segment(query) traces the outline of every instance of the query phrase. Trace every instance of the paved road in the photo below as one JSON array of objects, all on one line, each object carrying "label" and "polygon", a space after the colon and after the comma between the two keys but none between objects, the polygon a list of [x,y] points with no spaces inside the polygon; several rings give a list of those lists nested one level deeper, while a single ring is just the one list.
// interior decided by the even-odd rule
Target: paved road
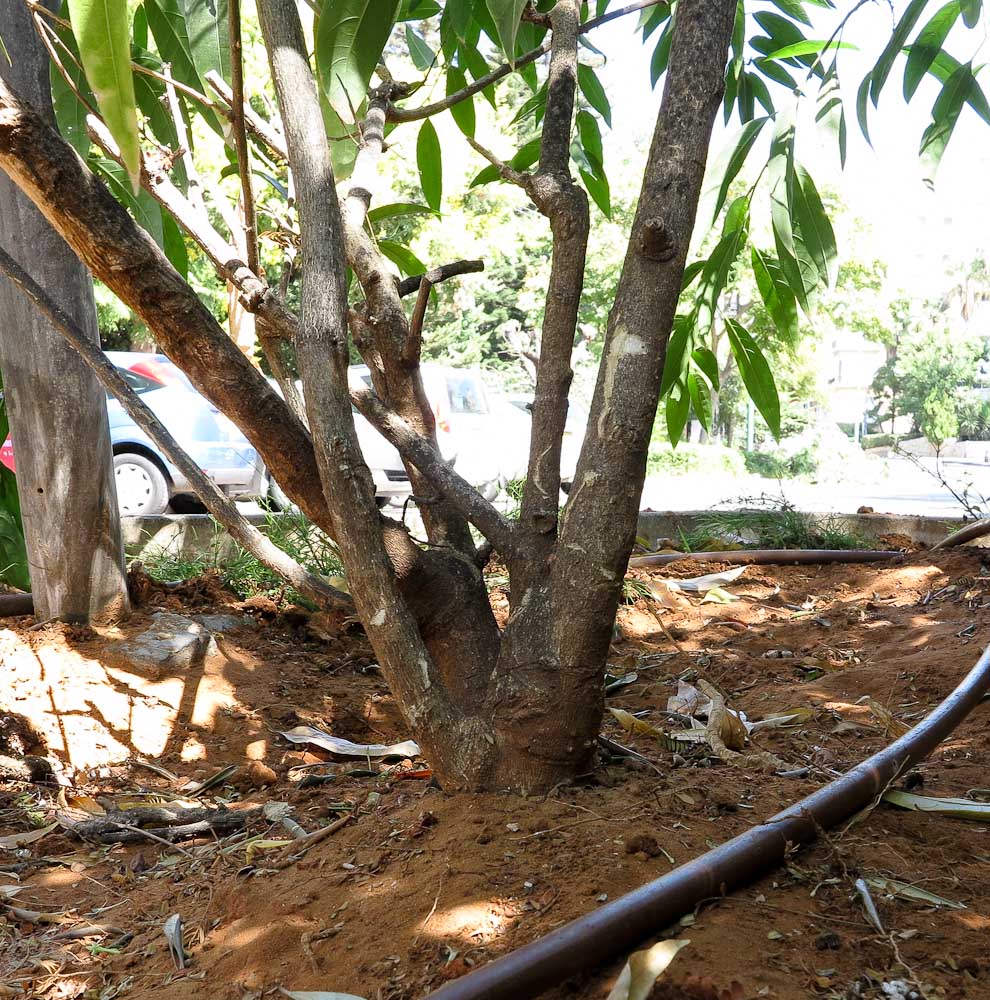
[{"label": "paved road", "polygon": [[[782,495],[799,509],[820,512],[852,513],[862,506],[872,507],[877,513],[914,514],[936,516],[961,516],[964,512],[962,504],[932,475],[905,459],[894,458],[876,462],[875,475],[856,482],[814,483],[791,480],[780,482],[748,475],[744,477],[691,475],[674,478],[654,475],[648,478],[643,491],[642,509],[683,510],[706,509],[719,505],[737,506],[739,498]],[[960,491],[972,482],[974,496],[990,497],[990,465],[947,460],[942,463],[942,474]],[[934,460],[923,460],[929,469],[934,469]]]}]

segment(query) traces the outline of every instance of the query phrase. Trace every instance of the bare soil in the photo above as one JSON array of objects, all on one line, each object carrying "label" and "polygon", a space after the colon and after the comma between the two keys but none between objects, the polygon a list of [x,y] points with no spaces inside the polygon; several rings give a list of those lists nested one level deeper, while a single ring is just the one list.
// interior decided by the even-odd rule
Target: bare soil
[{"label": "bare soil", "polygon": [[[607,716],[604,734],[656,762],[606,761],[583,783],[539,799],[446,793],[431,780],[427,761],[319,763],[321,756],[291,747],[278,733],[305,723],[357,742],[386,743],[409,738],[358,624],[254,601],[247,609],[206,580],[169,593],[144,582],[142,610],[121,629],[94,630],[16,620],[0,633],[0,753],[44,752],[61,761],[73,794],[112,803],[136,792],[156,792],[161,802],[181,796],[181,781],[205,779],[227,764],[241,765],[225,786],[204,793],[205,804],[287,802],[308,832],[350,814],[351,821],[286,865],[287,848],[259,843],[289,835],[261,820],[240,836],[185,842],[182,852],[155,842],[113,847],[82,844],[58,828],[22,849],[0,851],[0,884],[22,886],[14,902],[24,910],[64,914],[53,924],[0,909],[0,996],[180,1000],[281,996],[280,990],[340,990],[373,1000],[410,1000],[672,869],[821,786],[829,769],[844,771],[891,739],[866,697],[909,726],[948,694],[990,639],[990,580],[977,552],[911,555],[895,566],[750,567],[728,589],[741,599],[725,606],[682,597],[658,619],[643,600],[620,610],[612,659],[614,673],[634,669],[639,677],[607,701],[667,728],[661,714],[679,678],[709,680],[753,720],[784,709],[812,708],[815,716],[792,728],[765,730],[753,744],[811,772],[795,780],[711,761],[677,763],[648,736],[630,735]],[[710,1000],[824,997],[990,997],[990,824],[901,811],[882,804],[746,890],[704,905],[664,935],[690,938],[652,995]],[[161,675],[127,663],[116,648],[160,609],[250,614],[250,622],[218,638],[219,653],[180,672]],[[982,705],[929,760],[905,779],[917,792],[960,796],[989,784],[987,709]],[[57,789],[11,782],[0,786],[0,837],[54,821]],[[853,885],[859,876],[887,876],[966,905],[952,910],[873,893],[885,934],[869,924]],[[576,976],[550,997],[606,997],[622,964],[617,962],[591,976]],[[162,928],[173,913],[181,914],[189,967],[177,970]],[[58,933],[96,923],[112,929],[81,939],[58,939]],[[300,775],[334,773],[325,784],[300,788]],[[665,577],[696,575],[697,564],[665,567]],[[140,765],[151,760],[179,777],[178,784]]]}]

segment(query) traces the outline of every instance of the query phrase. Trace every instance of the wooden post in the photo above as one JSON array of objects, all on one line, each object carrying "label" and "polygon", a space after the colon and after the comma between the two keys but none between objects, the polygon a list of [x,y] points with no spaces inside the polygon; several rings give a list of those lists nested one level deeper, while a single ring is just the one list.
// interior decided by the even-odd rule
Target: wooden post
[{"label": "wooden post", "polygon": [[[108,621],[122,616],[129,608],[104,392],[91,371],[27,298],[9,282],[0,279],[0,369],[3,373],[37,619]],[[85,267],[12,181],[0,171],[0,243],[98,344],[99,338],[92,281]],[[0,52],[0,75],[54,123],[50,91],[48,58],[37,38],[24,0],[0,0],[0,23],[10,62]]]}]

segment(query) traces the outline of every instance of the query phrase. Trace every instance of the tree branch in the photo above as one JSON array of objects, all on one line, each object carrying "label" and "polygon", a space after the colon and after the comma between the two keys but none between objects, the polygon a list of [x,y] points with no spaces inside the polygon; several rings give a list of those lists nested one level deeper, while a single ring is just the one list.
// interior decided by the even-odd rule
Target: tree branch
[{"label": "tree branch", "polygon": [[528,173],[517,171],[475,140],[473,136],[464,136],[470,146],[492,165],[496,168],[502,179],[528,190],[528,183],[532,176]]},{"label": "tree branch", "polygon": [[232,126],[241,191],[244,219],[243,234],[248,268],[256,274],[260,273],[258,251],[256,218],[249,149],[245,128],[245,101],[243,71],[240,0],[228,0],[228,28],[231,54]]},{"label": "tree branch", "polygon": [[[514,72],[537,60],[550,51],[551,44],[549,40],[516,59],[513,66],[505,63],[476,80],[466,87],[430,104],[411,109],[400,108],[390,103],[387,115],[388,120],[397,123],[421,120],[433,116],[466,100]],[[579,25],[578,30],[582,35],[612,20],[669,1],[665,0],[641,0],[625,7],[589,20]]]},{"label": "tree branch", "polygon": [[297,195],[304,266],[300,321],[296,345],[320,477],[337,522],[336,535],[357,608],[391,687],[415,724],[421,711],[428,710],[439,720],[450,714],[443,687],[414,619],[397,588],[395,575],[384,546],[372,479],[357,444],[347,380],[348,350],[344,236],[325,130],[302,28],[294,0],[259,0],[258,10],[279,103]]},{"label": "tree branch", "polygon": [[282,577],[301,593],[321,606],[354,606],[350,596],[306,570],[243,517],[236,506],[189,456],[103,353],[74,322],[0,246],[0,269],[46,316],[54,327],[79,354],[107,391],[120,401],[124,409],[158,446],[169,460],[186,478],[209,511],[231,536],[264,565]]},{"label": "tree branch", "polygon": [[514,525],[505,518],[445,461],[433,443],[415,432],[409,425],[393,412],[370,390],[364,387],[352,387],[351,400],[362,415],[447,498],[493,544],[500,555],[506,558],[519,553]]},{"label": "tree branch", "polygon": [[[284,136],[278,131],[272,123],[267,121],[255,112],[248,103],[242,102],[245,125],[247,129],[273,153],[284,162],[288,159]],[[228,113],[232,115],[235,102],[234,94],[221,76],[214,71],[208,71],[205,76],[205,80],[221,99],[232,110]]]},{"label": "tree branch", "polygon": [[398,293],[400,297],[405,297],[418,291],[424,278],[428,278],[432,286],[454,277],[466,274],[484,272],[484,261],[477,259],[473,260],[462,260],[439,266],[421,275],[410,276],[398,282]]},{"label": "tree branch", "polygon": [[587,194],[572,181],[569,170],[571,138],[577,80],[578,21],[580,10],[579,0],[559,0],[551,11],[552,47],[540,164],[527,189],[533,201],[550,222],[553,239],[551,272],[544,313],[537,370],[527,476],[520,511],[520,522],[540,536],[544,559],[549,555],[549,546],[556,539],[560,484],[560,459],[572,378],[571,359],[582,292],[590,222]]}]

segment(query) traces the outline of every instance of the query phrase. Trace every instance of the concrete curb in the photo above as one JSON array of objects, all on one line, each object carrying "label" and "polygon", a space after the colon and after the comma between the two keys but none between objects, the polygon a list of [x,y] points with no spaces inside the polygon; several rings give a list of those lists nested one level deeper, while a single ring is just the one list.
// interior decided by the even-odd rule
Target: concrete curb
[{"label": "concrete curb", "polygon": [[[233,542],[225,532],[217,529],[209,515],[191,514],[150,517],[126,517],[121,519],[122,530],[129,560],[140,559],[145,552],[165,549],[175,557],[191,558],[217,552],[221,558],[233,550]],[[961,518],[945,518],[916,515],[870,514],[835,514],[831,515],[809,515],[813,517],[829,516],[836,527],[861,536],[871,543],[879,543],[883,535],[901,534],[930,547],[966,522]],[[693,531],[712,515],[710,511],[644,511],[640,514],[637,532],[652,543],[661,538],[679,539],[682,533]],[[269,515],[249,514],[246,518],[264,531]],[[990,537],[974,543],[990,547]]]}]

